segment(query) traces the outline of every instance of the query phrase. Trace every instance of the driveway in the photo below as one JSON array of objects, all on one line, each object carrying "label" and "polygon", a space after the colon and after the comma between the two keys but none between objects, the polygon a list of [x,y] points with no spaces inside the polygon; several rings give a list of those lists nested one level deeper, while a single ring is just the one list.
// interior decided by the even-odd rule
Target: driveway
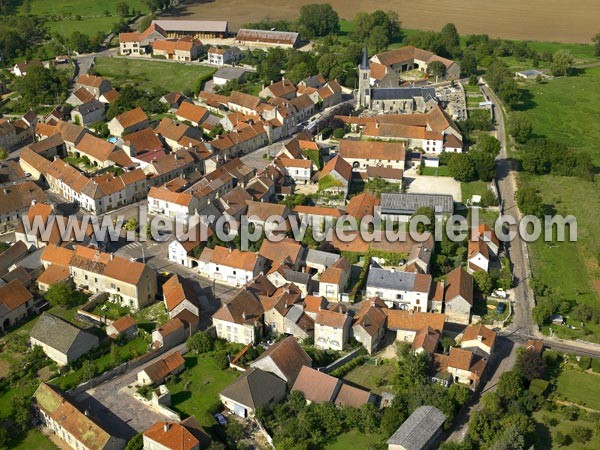
[{"label": "driveway", "polygon": [[113,433],[123,438],[130,439],[136,434],[145,430],[158,421],[167,420],[162,414],[137,400],[131,395],[127,393],[127,387],[135,383],[137,379],[137,373],[146,367],[169,354],[179,351],[184,351],[186,344],[182,344],[134,369],[128,371],[124,374],[107,381],[74,397],[81,407],[86,409],[92,417],[96,416],[103,425]]},{"label": "driveway", "polygon": [[424,193],[447,194],[452,195],[455,202],[462,202],[461,183],[450,177],[415,175],[417,174],[409,174],[404,177],[407,193]]}]

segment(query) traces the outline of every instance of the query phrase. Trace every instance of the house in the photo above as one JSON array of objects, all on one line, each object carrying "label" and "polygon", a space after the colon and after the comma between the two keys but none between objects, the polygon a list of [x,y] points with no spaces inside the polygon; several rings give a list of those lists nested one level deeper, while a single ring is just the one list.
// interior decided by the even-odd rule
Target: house
[{"label": "house", "polygon": [[56,388],[42,381],[32,397],[32,405],[36,417],[46,429],[51,431],[67,446],[75,450],[83,449],[96,450],[118,450],[123,449],[126,443],[124,439],[117,438],[91,418],[87,411],[80,410],[67,396]]},{"label": "house", "polygon": [[134,312],[154,301],[157,291],[156,272],[145,264],[125,258],[102,252],[93,248],[80,245],[76,246],[74,250],[49,245],[44,248],[40,257],[42,263],[46,269],[51,265],[59,265],[68,269],[76,286],[80,288],[85,287],[89,292],[96,293],[103,292],[107,294],[109,300],[131,308]]},{"label": "house", "polygon": [[427,242],[417,243],[418,244],[413,245],[409,254],[407,262],[407,267],[413,267],[417,271],[425,274],[429,273],[429,269],[432,255],[433,255],[434,247],[430,246]]},{"label": "house", "polygon": [[306,223],[308,227],[321,231],[322,230],[326,230],[328,226],[333,226],[337,220],[345,214],[341,209],[332,207],[318,206],[296,205],[293,210],[298,219],[298,223],[302,224]]},{"label": "house", "polygon": [[16,242],[9,247],[0,254],[0,277],[4,276],[8,273],[11,266],[24,258],[28,255],[28,245],[20,240],[16,239]]},{"label": "house", "polygon": [[46,196],[42,189],[32,181],[26,181],[10,185],[6,185],[0,188],[0,232],[5,232],[15,227],[23,216],[26,216],[32,203],[43,203],[47,201]]},{"label": "house", "polygon": [[178,423],[164,422],[157,422],[143,432],[143,448],[147,450],[207,450],[211,444],[211,438],[201,426],[193,415]]},{"label": "house", "polygon": [[449,355],[446,358],[446,371],[451,375],[454,382],[470,386],[473,391],[477,389],[484,375],[487,364],[487,359],[480,356],[466,349],[451,347]]},{"label": "house", "polygon": [[101,103],[107,104],[111,104],[115,102],[120,96],[120,94],[116,89],[112,88],[101,95],[99,99]]},{"label": "house", "polygon": [[363,345],[369,354],[371,354],[376,351],[384,337],[387,327],[387,308],[384,302],[377,298],[373,298],[364,301],[354,317],[352,328],[352,334],[355,339]]},{"label": "house", "polygon": [[321,172],[319,178],[319,190],[334,193],[342,194],[345,199],[347,195],[352,176],[352,166],[341,157],[338,155],[326,163]]},{"label": "house", "polygon": [[159,20],[153,20],[152,24],[156,25],[166,32],[168,38],[182,38],[187,36],[198,39],[207,39],[224,38],[228,32],[228,21],[192,20],[161,19]]},{"label": "house", "polygon": [[183,343],[187,338],[193,334],[189,324],[177,317],[174,317],[160,326],[152,332],[152,336],[153,348],[157,349],[163,347],[168,348],[172,348],[179,344]]},{"label": "house", "polygon": [[454,201],[452,195],[443,194],[393,193],[382,193],[380,200],[380,212],[382,220],[388,220],[394,222],[408,222],[412,216],[419,208],[426,207],[431,208],[437,214],[448,216],[452,214],[454,210]]},{"label": "house", "polygon": [[418,354],[424,352],[430,355],[434,353],[437,349],[441,336],[441,332],[437,330],[434,330],[431,326],[427,326],[420,330],[415,334],[414,339],[411,345],[411,349],[413,353]]},{"label": "house", "polygon": [[148,193],[148,211],[153,214],[164,216],[174,219],[183,220],[187,220],[199,210],[201,205],[198,198],[186,192],[174,192],[166,188],[152,187]]},{"label": "house", "polygon": [[100,345],[98,337],[79,328],[63,319],[46,312],[44,312],[31,330],[30,337],[30,342],[31,346],[40,346],[48,357],[53,360],[59,365],[62,366],[78,359]]},{"label": "house", "polygon": [[319,282],[319,295],[329,301],[333,301],[337,302],[342,301],[342,297],[349,281],[351,270],[351,265],[345,257],[342,256],[330,266],[326,268],[324,272],[320,275]]},{"label": "house", "polygon": [[316,347],[323,349],[342,350],[350,337],[352,323],[352,319],[348,313],[340,312],[331,310],[321,309],[317,314],[315,320],[314,342]]},{"label": "house", "polygon": [[[314,330],[314,322],[307,317],[309,323],[309,327],[298,327],[301,330],[297,330],[297,324],[303,314],[303,310],[300,304],[302,291],[292,283],[289,283],[280,287],[269,298],[261,297],[264,313],[264,322],[270,333],[275,336],[286,334],[295,336],[301,339],[305,339],[310,334],[311,337]],[[306,328],[310,328],[310,332]]]},{"label": "house", "polygon": [[299,33],[293,32],[269,30],[261,30],[240,28],[236,36],[235,41],[236,44],[246,47],[251,47],[268,48],[270,47],[293,48],[299,45],[300,39]]},{"label": "house", "polygon": [[443,430],[442,428],[446,418],[440,410],[433,406],[420,406],[409,416],[387,441],[388,446],[388,450],[428,450],[436,447],[440,439]]},{"label": "house", "polygon": [[335,399],[334,404],[338,407],[350,407],[358,409],[367,404],[375,404],[376,400],[375,396],[368,391],[350,385],[346,383],[342,382],[338,393]]},{"label": "house", "polygon": [[72,120],[76,123],[85,126],[91,125],[100,122],[104,121],[105,117],[104,118],[105,104],[94,98],[90,101],[74,107],[71,113]]},{"label": "house", "polygon": [[421,311],[424,312],[428,310],[428,301],[432,283],[432,276],[425,274],[410,272],[400,272],[393,269],[389,270],[374,266],[371,266],[367,279],[366,286],[366,293],[367,297],[378,297],[384,301],[389,308],[397,308],[405,310]]},{"label": "house", "polygon": [[387,325],[388,329],[397,332],[396,340],[408,343],[413,343],[418,333],[428,327],[441,334],[444,329],[446,318],[445,314],[437,313],[432,313],[404,310],[388,310],[388,316]]},{"label": "house", "polygon": [[273,267],[283,262],[288,262],[293,269],[298,270],[304,253],[304,249],[301,244],[290,238],[284,238],[279,241],[271,241],[268,239],[263,240],[258,254],[270,262]]},{"label": "house", "polygon": [[314,403],[333,402],[341,389],[342,383],[339,379],[331,376],[325,373],[311,368],[307,366],[303,366],[300,371],[292,388],[291,392],[297,391],[301,392],[308,403]]},{"label": "house", "polygon": [[312,170],[313,164],[311,160],[305,159],[276,158],[273,162],[286,176],[297,184],[306,184],[312,179]]},{"label": "house", "polygon": [[487,244],[490,254],[497,256],[499,251],[500,243],[495,231],[488,225],[482,222],[477,229],[472,231],[471,240],[475,241],[477,240],[481,240]]},{"label": "house", "polygon": [[468,249],[467,258],[468,264],[467,269],[470,274],[478,271],[489,272],[490,257],[488,245],[481,239],[476,240],[470,240],[468,243]]},{"label": "house", "polygon": [[376,209],[379,205],[379,200],[369,193],[365,192],[357,195],[351,198],[346,206],[346,215],[353,217],[358,220],[359,220],[366,216],[375,217]]},{"label": "house", "polygon": [[207,55],[208,64],[219,66],[221,67],[227,64],[236,64],[240,60],[242,56],[242,52],[239,48],[234,46],[225,48],[216,46],[213,46],[208,50]]},{"label": "house", "polygon": [[445,311],[448,321],[467,325],[470,321],[471,310],[473,305],[473,277],[465,270],[459,267],[447,274],[445,284],[446,288],[444,296]]},{"label": "house", "polygon": [[0,117],[0,146],[1,146],[9,150],[18,145],[31,138],[35,127],[30,126],[22,119],[11,121]]},{"label": "house", "polygon": [[80,87],[80,88],[76,90],[67,98],[66,103],[74,107],[90,102],[97,98],[93,94],[84,87]]},{"label": "house", "polygon": [[291,100],[296,97],[296,86],[289,79],[283,78],[281,81],[275,82],[268,85],[263,88],[259,93],[259,97],[267,99],[272,97],[279,98],[283,98],[289,100]]},{"label": "house", "polygon": [[496,335],[494,331],[481,324],[476,325],[470,325],[465,330],[460,345],[462,349],[470,350],[472,352],[478,355],[489,359],[494,350]]},{"label": "house", "polygon": [[164,95],[159,99],[160,102],[169,106],[169,109],[176,110],[180,107],[183,102],[189,101],[190,100],[180,92],[171,92]]},{"label": "house", "polygon": [[291,212],[288,206],[266,202],[252,201],[248,201],[247,204],[248,207],[246,215],[247,214],[248,223],[253,223],[256,227],[272,233],[284,231],[288,230],[288,224],[287,220]]},{"label": "house", "polygon": [[286,382],[290,387],[293,386],[303,366],[311,367],[312,363],[312,359],[298,343],[294,336],[290,336],[275,344],[268,349],[258,358],[250,364],[252,368],[257,368],[275,375]]},{"label": "house", "polygon": [[240,290],[231,301],[217,310],[212,317],[212,321],[216,331],[217,337],[232,342],[247,344],[256,342],[261,336],[263,327],[262,320],[264,312],[263,306],[254,294],[247,290]]},{"label": "house", "polygon": [[228,100],[227,105],[230,111],[236,111],[244,113],[242,114],[250,115],[258,111],[258,106],[263,102],[260,98],[255,96],[237,91],[233,91],[230,95]]},{"label": "house", "polygon": [[119,339],[123,338],[127,340],[134,338],[138,332],[137,322],[130,315],[126,315],[114,321],[106,327],[106,334],[110,337],[114,339]]},{"label": "house", "polygon": [[181,312],[186,310],[192,313],[198,317],[200,316],[200,310],[199,297],[196,293],[192,284],[190,281],[174,273],[163,285],[162,289],[163,291],[164,302],[170,318],[174,318]]},{"label": "house", "polygon": [[135,56],[148,54],[150,44],[155,41],[164,39],[166,36],[166,32],[159,26],[153,23],[143,32],[125,32],[119,34],[119,49],[121,55],[131,55]]},{"label": "house", "polygon": [[264,270],[266,261],[262,256],[253,252],[246,252],[235,249],[231,249],[217,245],[214,249],[206,248],[203,251],[199,259],[198,271],[203,275],[219,282],[233,286],[241,286],[246,284]]},{"label": "house", "polygon": [[221,401],[228,410],[237,415],[244,418],[253,418],[257,408],[263,408],[268,409],[283,400],[286,394],[286,382],[273,374],[256,368],[252,368],[246,372],[231,384],[221,391],[219,395]]},{"label": "house", "polygon": [[33,59],[34,60],[20,62],[14,65],[11,71],[16,77],[24,77],[31,68],[36,67],[43,67],[42,62],[38,59]]},{"label": "house", "polygon": [[544,348],[544,344],[543,341],[534,339],[529,339],[531,340],[526,341],[523,347],[528,351],[534,352],[541,356],[542,353]]},{"label": "house", "polygon": [[144,112],[140,107],[125,112],[113,118],[108,124],[109,132],[114,136],[120,137],[126,134],[140,130],[149,126],[149,122],[148,118]]},{"label": "house", "polygon": [[[312,282],[310,274],[294,269],[291,265],[289,261],[283,261],[273,265],[267,273],[267,277],[277,288],[290,285],[298,289],[301,296],[304,297],[308,294],[312,286]],[[309,326],[304,331],[314,330],[314,324],[304,323],[303,324]],[[308,336],[299,336],[296,332],[288,331],[297,337],[304,338]],[[295,317],[294,324],[303,317]],[[292,317],[291,312],[286,316],[285,320]],[[312,336],[312,332],[308,334]]]},{"label": "house", "polygon": [[137,380],[140,385],[151,385],[156,386],[164,383],[167,377],[181,373],[185,368],[185,361],[180,352],[174,352],[147,366],[137,374]]},{"label": "house", "polygon": [[236,80],[242,82],[245,78],[248,72],[248,71],[242,68],[236,67],[223,67],[216,71],[213,76],[213,81],[214,85],[219,86],[223,86],[232,81]]},{"label": "house", "polygon": [[109,81],[102,77],[88,74],[83,74],[78,77],[75,84],[75,90],[82,88],[84,88],[90,92],[96,99],[99,99],[101,95],[108,91],[112,89],[112,87]]},{"label": "house", "polygon": [[25,287],[21,281],[14,279],[0,287],[0,331],[5,332],[17,323],[25,318],[29,315],[37,312],[37,308],[35,308],[33,296],[29,290]]},{"label": "house", "polygon": [[184,122],[186,121],[190,123],[194,126],[200,126],[210,115],[207,109],[189,102],[183,102],[179,107],[176,113],[177,120]]},{"label": "house", "polygon": [[173,120],[167,117],[160,121],[154,130],[155,134],[160,137],[171,150],[175,151],[186,146],[179,142],[186,140],[195,140],[201,143],[202,135],[203,137],[201,130]]},{"label": "house", "polygon": [[152,53],[154,57],[163,57],[164,59],[177,61],[188,62],[198,59],[200,53],[202,48],[202,44],[199,40],[190,38],[184,38],[178,39],[157,40],[151,43]]},{"label": "house", "polygon": [[347,162],[351,165],[354,170],[363,171],[370,167],[378,167],[398,169],[402,170],[406,169],[406,155],[405,148],[403,143],[398,143],[370,141],[363,141],[344,139],[339,143],[339,155]]}]

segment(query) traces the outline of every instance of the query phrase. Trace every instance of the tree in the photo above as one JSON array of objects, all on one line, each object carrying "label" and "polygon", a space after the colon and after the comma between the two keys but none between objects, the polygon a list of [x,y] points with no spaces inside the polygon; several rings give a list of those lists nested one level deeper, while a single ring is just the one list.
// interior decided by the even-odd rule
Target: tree
[{"label": "tree", "polygon": [[443,336],[440,342],[444,350],[444,352],[448,352],[450,348],[456,345],[456,341],[452,337],[448,336]]},{"label": "tree", "polygon": [[212,351],[214,347],[214,342],[212,338],[205,332],[199,331],[188,338],[187,343],[187,348],[199,354],[206,353]]},{"label": "tree", "polygon": [[467,182],[470,181],[474,181],[476,173],[474,161],[468,153],[458,153],[451,156],[448,162],[448,168],[450,173],[452,177],[459,181]]},{"label": "tree", "polygon": [[440,61],[433,61],[432,63],[428,64],[427,71],[432,75],[437,78],[440,78],[445,76],[446,72],[446,66]]},{"label": "tree", "polygon": [[26,396],[22,395],[17,395],[12,402],[12,415],[14,419],[15,423],[20,430],[23,431],[28,427],[31,418],[30,401]]},{"label": "tree", "polygon": [[592,39],[595,45],[594,46],[594,52],[595,56],[600,56],[600,33],[597,33]]},{"label": "tree", "polygon": [[142,450],[143,448],[143,434],[139,433],[134,436],[134,437],[130,439],[125,448],[125,450]]},{"label": "tree", "polygon": [[121,357],[120,349],[114,342],[111,344],[110,355],[110,359],[112,366],[116,366],[120,364],[122,360]]},{"label": "tree", "polygon": [[122,18],[123,18],[129,15],[129,6],[126,2],[122,1],[115,5],[115,8],[118,15]]},{"label": "tree", "polygon": [[4,426],[0,426],[0,447],[5,447],[9,440],[9,435],[8,431]]},{"label": "tree", "polygon": [[571,436],[563,434],[561,431],[558,431],[555,436],[555,438],[556,444],[560,447],[565,446],[569,446],[572,442]]},{"label": "tree", "polygon": [[435,212],[431,207],[423,206],[424,207],[419,207],[411,217],[412,221],[415,217],[422,216],[426,217],[429,221],[429,224],[426,224],[420,221],[417,225],[417,230],[419,233],[423,233],[426,231],[433,231],[435,224]]},{"label": "tree", "polygon": [[562,49],[555,52],[552,57],[552,61],[550,65],[550,69],[553,76],[567,76],[571,75],[574,60],[569,50]]},{"label": "tree", "polygon": [[78,31],[74,31],[69,39],[69,44],[71,48],[80,53],[86,53],[92,50],[91,41],[89,36]]},{"label": "tree", "polygon": [[125,230],[131,231],[135,231],[138,229],[139,225],[138,220],[135,218],[132,218],[128,219],[124,226]]},{"label": "tree", "polygon": [[389,39],[388,34],[386,30],[383,26],[376,26],[371,29],[368,41],[370,47],[376,52],[380,51],[387,47],[389,43]]},{"label": "tree", "polygon": [[493,283],[491,277],[488,272],[480,271],[476,271],[473,275],[474,280],[477,288],[481,293],[489,295],[493,289]]},{"label": "tree", "polygon": [[441,33],[441,40],[444,47],[450,56],[456,56],[456,54],[460,49],[460,39],[459,34],[455,25],[451,23],[448,23],[442,28]]},{"label": "tree", "polygon": [[17,79],[14,84],[16,90],[21,96],[20,103],[26,108],[35,108],[42,104],[55,103],[66,96],[69,83],[68,77],[65,73],[60,73],[54,68],[46,69],[40,66],[36,66],[28,69],[26,76]]},{"label": "tree", "polygon": [[60,282],[51,285],[48,289],[44,296],[47,301],[53,306],[58,306],[62,307],[67,308],[73,303],[73,290],[70,284],[66,282]]},{"label": "tree", "polygon": [[300,9],[300,15],[298,19],[298,24],[304,32],[303,35],[308,38],[315,37],[321,37],[336,33],[339,31],[339,17],[337,13],[330,4],[324,3],[326,4],[311,4],[303,5]]},{"label": "tree", "polygon": [[524,215],[533,215],[539,218],[543,217],[544,213],[544,207],[542,198],[538,192],[532,187],[521,187],[515,195],[517,202],[519,208]]},{"label": "tree", "polygon": [[504,372],[500,377],[498,384],[496,394],[502,399],[507,399],[516,398],[522,393],[525,388],[524,379],[518,371],[514,370],[509,370],[511,371]]},{"label": "tree", "polygon": [[501,148],[501,144],[499,140],[491,135],[486,134],[481,136],[478,140],[477,145],[477,149],[485,152],[491,154],[494,158],[498,156],[500,152]]},{"label": "tree", "polygon": [[593,432],[590,428],[581,425],[577,425],[573,427],[573,431],[572,435],[575,442],[582,444],[588,442],[592,438]]},{"label": "tree", "polygon": [[422,386],[425,382],[425,372],[428,362],[428,358],[425,352],[418,354],[413,354],[410,349],[410,346],[402,346],[398,352],[398,363],[397,384],[399,391],[405,391],[410,389],[415,386]]},{"label": "tree", "polygon": [[465,50],[462,57],[461,62],[461,69],[464,75],[471,77],[476,76],[475,77],[475,83],[471,83],[471,78],[469,80],[469,84],[473,85],[477,85],[477,75],[478,67],[477,58],[474,52],[469,50]]},{"label": "tree", "polygon": [[546,370],[546,365],[543,359],[537,352],[524,349],[517,354],[517,368],[524,378],[530,381],[536,378],[542,378]]},{"label": "tree", "polygon": [[523,113],[513,112],[509,117],[508,125],[510,135],[514,138],[517,143],[523,144],[527,142],[532,137],[533,133],[533,128],[531,123],[529,119]]},{"label": "tree", "polygon": [[1,147],[0,145],[0,160],[3,161],[9,158],[9,154],[8,150],[4,147]]}]

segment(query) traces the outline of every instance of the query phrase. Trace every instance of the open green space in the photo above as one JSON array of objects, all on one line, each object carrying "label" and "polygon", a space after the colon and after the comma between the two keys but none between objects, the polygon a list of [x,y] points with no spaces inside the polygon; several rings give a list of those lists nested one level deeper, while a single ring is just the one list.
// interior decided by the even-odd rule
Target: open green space
[{"label": "open green space", "polygon": [[219,392],[236,379],[241,374],[233,369],[220,370],[215,363],[211,355],[185,355],[186,370],[179,376],[179,380],[168,384],[172,401],[172,408],[186,416],[194,415],[202,426],[209,427],[216,423],[212,413],[219,406]]},{"label": "open green space", "polygon": [[13,441],[9,442],[9,448],[16,450],[58,450],[58,447],[47,437],[38,430],[36,429],[30,429],[23,438],[18,441]]},{"label": "open green space", "polygon": [[475,181],[471,182],[461,182],[461,191],[463,203],[471,199],[473,195],[478,195],[482,196],[487,192],[488,188],[488,183],[481,181]]},{"label": "open green space", "polygon": [[369,361],[365,364],[359,365],[349,372],[344,378],[346,380],[354,384],[359,385],[370,390],[376,394],[380,394],[384,391],[392,389],[393,378],[396,371],[394,364],[388,363],[381,363],[377,365]]},{"label": "open green space", "polygon": [[590,408],[600,411],[600,375],[573,370],[564,370],[559,376],[557,382],[557,393],[566,400]]},{"label": "open green space", "polygon": [[379,439],[377,436],[361,433],[355,429],[349,431],[338,436],[336,441],[326,446],[324,450],[345,450],[354,448],[357,449],[362,449],[371,448],[370,446]]},{"label": "open green space", "polygon": [[96,59],[94,69],[96,73],[107,78],[117,85],[134,84],[140,87],[157,89],[164,91],[179,91],[194,90],[198,87],[200,80],[208,80],[216,70],[216,68],[197,65],[192,65],[173,62],[153,60],[136,60],[121,58],[102,57]]},{"label": "open green space", "polygon": [[451,176],[449,171],[448,166],[441,166],[437,167],[423,167],[422,171],[422,175],[433,176],[442,176],[447,177]]},{"label": "open green space", "polygon": [[[564,415],[557,411],[540,410],[534,413],[533,418],[535,422],[535,429],[534,433],[536,445],[535,449],[555,449],[580,450],[586,450],[596,448],[600,448],[600,433],[594,431],[593,435],[590,441],[583,443],[573,442],[572,436],[576,432],[574,427],[584,427],[592,430],[597,430],[597,423],[584,416],[573,421],[565,419]],[[570,443],[567,445],[559,445],[557,437],[558,433],[570,436]]]}]

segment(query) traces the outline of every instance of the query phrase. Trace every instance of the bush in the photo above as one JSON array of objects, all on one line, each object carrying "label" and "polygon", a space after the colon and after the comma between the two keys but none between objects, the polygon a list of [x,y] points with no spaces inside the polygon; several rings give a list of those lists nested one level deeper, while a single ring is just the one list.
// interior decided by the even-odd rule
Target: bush
[{"label": "bush", "polygon": [[596,358],[592,360],[591,365],[592,370],[596,373],[600,373],[600,358]]},{"label": "bush", "polygon": [[218,351],[220,352],[216,352],[213,356],[213,359],[215,363],[220,370],[224,370],[228,368],[230,363],[228,355],[229,354],[225,351]]},{"label": "bush", "polygon": [[342,378],[346,375],[352,370],[356,367],[365,363],[368,358],[367,355],[361,355],[350,361],[344,364],[331,372],[330,375],[337,378]]},{"label": "bush", "polygon": [[592,361],[590,357],[584,356],[583,356],[579,358],[578,365],[581,369],[586,370],[590,368],[591,364]]},{"label": "bush", "polygon": [[338,128],[333,131],[333,137],[336,139],[341,139],[345,136],[346,132],[344,128]]}]

